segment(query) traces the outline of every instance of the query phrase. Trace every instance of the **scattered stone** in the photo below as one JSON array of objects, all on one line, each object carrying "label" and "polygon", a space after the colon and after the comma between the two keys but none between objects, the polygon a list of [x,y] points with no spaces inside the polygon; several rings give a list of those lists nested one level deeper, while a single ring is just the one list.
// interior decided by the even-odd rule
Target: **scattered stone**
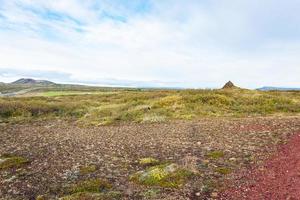
[{"label": "scattered stone", "polygon": [[160,191],[160,189],[158,189],[152,188],[154,189],[149,189],[144,192],[143,192],[142,196],[146,198],[147,199],[151,199],[155,198],[159,195]]},{"label": "scattered stone", "polygon": [[[104,127],[78,127],[63,120],[59,122],[42,121],[37,123],[9,124],[5,127],[0,127],[0,152],[11,152],[26,156],[32,160],[29,165],[23,165],[19,168],[11,168],[0,171],[2,181],[0,185],[0,198],[15,199],[32,199],[34,194],[47,194],[46,199],[57,199],[63,195],[76,197],[80,195],[71,193],[69,189],[70,184],[100,177],[113,181],[115,189],[110,189],[105,192],[81,192],[79,193],[89,193],[93,196],[100,196],[114,190],[122,191],[123,199],[142,199],[144,191],[160,188],[160,193],[153,199],[172,199],[175,195],[175,199],[186,199],[188,193],[198,199],[205,198],[209,199],[212,192],[217,192],[222,195],[220,189],[237,176],[224,176],[214,170],[218,167],[229,167],[232,171],[247,170],[250,163],[262,161],[276,151],[274,140],[283,141],[300,130],[300,124],[299,117],[288,117],[252,118],[222,119],[200,119],[195,122],[177,121],[159,124],[132,124]],[[164,160],[177,163],[179,167],[191,171],[187,166],[192,162],[192,158],[185,159],[188,155],[197,157],[196,166],[200,173],[196,173],[190,179],[186,178],[181,185],[187,183],[186,187],[176,188],[161,188],[161,182],[149,186],[138,181],[129,182],[127,178],[138,170],[143,169],[145,173],[149,168],[157,166],[141,166],[138,162],[142,155],[150,155],[154,158],[160,158],[162,162],[158,165],[165,164]],[[80,175],[80,166],[86,167],[94,163],[97,167],[96,171],[86,175]],[[205,155],[215,150],[222,150],[226,155],[218,159],[211,159]],[[191,126],[195,128],[196,134],[191,137]],[[176,167],[170,167],[169,171],[177,172]],[[200,197],[195,196],[195,192],[202,192]],[[50,123],[55,125],[49,128],[44,127]],[[216,185],[208,184],[206,180],[212,181]],[[196,145],[197,141],[203,142],[200,146]],[[6,158],[1,156],[2,163]],[[153,191],[149,191],[149,195],[153,194]]]},{"label": "scattered stone", "polygon": [[12,182],[18,177],[16,176],[12,176],[9,178],[4,180],[4,182],[9,182],[7,183]]},{"label": "scattered stone", "polygon": [[197,192],[196,191],[195,196],[200,197],[201,196],[201,192]]},{"label": "scattered stone", "polygon": [[197,173],[199,172],[199,164],[198,157],[189,155],[188,156],[184,156],[183,159],[180,160],[180,165],[192,172],[196,174]]},{"label": "scattered stone", "polygon": [[63,171],[65,172],[62,174],[62,178],[68,180],[76,180],[78,177],[80,173],[77,167],[74,167],[70,170]]}]

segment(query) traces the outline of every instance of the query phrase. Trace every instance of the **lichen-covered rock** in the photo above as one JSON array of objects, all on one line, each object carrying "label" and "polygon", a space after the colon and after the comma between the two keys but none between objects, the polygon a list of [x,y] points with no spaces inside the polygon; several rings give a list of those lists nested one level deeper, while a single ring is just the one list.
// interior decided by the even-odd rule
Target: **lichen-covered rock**
[{"label": "lichen-covered rock", "polygon": [[139,172],[138,172],[132,176],[131,175],[131,180],[137,183],[150,186],[172,187],[179,187],[184,184],[188,177],[189,177],[193,174],[191,172],[178,166],[177,164],[165,164],[161,165],[158,165]]}]

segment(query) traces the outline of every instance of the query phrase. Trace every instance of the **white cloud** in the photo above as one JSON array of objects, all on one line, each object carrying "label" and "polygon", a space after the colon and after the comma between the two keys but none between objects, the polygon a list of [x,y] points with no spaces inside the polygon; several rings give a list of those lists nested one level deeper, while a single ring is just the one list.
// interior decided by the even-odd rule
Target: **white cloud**
[{"label": "white cloud", "polygon": [[[300,43],[296,33],[300,33],[296,26],[300,20],[295,7],[300,4],[296,1],[290,0],[280,3],[269,0],[262,2],[257,0],[237,1],[232,0],[220,1],[205,1],[201,2],[196,0],[182,1],[177,0],[151,1],[152,5],[151,9],[141,13],[132,10],[133,4],[118,4],[118,1],[103,1],[55,0],[51,1],[31,0],[4,0],[0,10],[0,15],[5,17],[0,19],[0,68],[11,69],[56,71],[70,74],[73,81],[92,81],[113,79],[122,81],[129,80],[135,83],[144,81],[148,84],[154,80],[170,86],[195,87],[219,87],[229,79],[244,87],[256,87],[264,85],[285,86],[300,86],[300,80],[296,74],[300,74]],[[46,11],[51,11],[58,15],[58,19],[49,19]],[[123,16],[127,23],[113,17]],[[103,17],[102,12],[109,13],[112,17]],[[279,13],[282,18],[278,24]]]}]

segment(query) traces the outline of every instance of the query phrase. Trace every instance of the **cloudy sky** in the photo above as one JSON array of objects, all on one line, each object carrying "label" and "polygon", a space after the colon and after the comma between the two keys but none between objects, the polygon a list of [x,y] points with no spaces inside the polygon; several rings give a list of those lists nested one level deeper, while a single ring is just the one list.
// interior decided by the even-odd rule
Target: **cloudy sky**
[{"label": "cloudy sky", "polygon": [[62,0],[0,0],[0,81],[8,82],[21,77],[30,77],[60,82],[96,84],[106,85],[187,87],[192,88],[221,87],[226,81],[231,80],[241,87],[254,88],[266,85],[292,87],[300,87],[300,0],[197,0]]}]

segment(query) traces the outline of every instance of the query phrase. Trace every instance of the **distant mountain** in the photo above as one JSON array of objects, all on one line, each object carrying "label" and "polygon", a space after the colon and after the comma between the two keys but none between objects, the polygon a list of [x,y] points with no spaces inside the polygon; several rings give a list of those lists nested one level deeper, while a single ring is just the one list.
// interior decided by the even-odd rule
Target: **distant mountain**
[{"label": "distant mountain", "polygon": [[36,84],[43,85],[52,85],[56,83],[50,81],[44,80],[38,80],[27,78],[22,78],[18,80],[11,83],[12,84],[21,84],[32,85]]},{"label": "distant mountain", "polygon": [[300,88],[291,88],[277,87],[266,86],[259,88],[256,90],[265,91],[277,91],[275,90],[280,91],[299,91],[300,89]]}]

